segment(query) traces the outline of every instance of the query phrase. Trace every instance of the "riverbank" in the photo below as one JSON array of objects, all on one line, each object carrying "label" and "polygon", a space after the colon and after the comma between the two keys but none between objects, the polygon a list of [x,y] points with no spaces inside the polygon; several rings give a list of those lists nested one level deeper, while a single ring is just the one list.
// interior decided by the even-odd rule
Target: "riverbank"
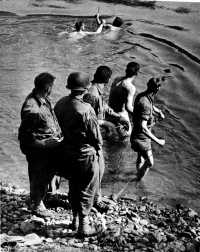
[{"label": "riverbank", "polygon": [[[2,251],[10,251],[11,247],[15,251],[67,251],[104,251],[160,251],[177,251],[200,252],[200,216],[193,210],[178,204],[175,208],[161,207],[144,197],[132,200],[124,198],[120,199],[116,202],[105,198],[105,202],[109,203],[110,209],[106,214],[102,214],[93,209],[90,218],[91,224],[95,226],[96,230],[99,231],[97,236],[83,239],[78,239],[69,227],[72,217],[68,201],[66,195],[57,194],[57,197],[51,199],[48,203],[51,208],[52,213],[54,213],[53,218],[40,218],[32,215],[27,208],[28,192],[14,186],[1,183],[0,196],[1,194],[1,245]],[[56,198],[59,206],[54,203]]]}]

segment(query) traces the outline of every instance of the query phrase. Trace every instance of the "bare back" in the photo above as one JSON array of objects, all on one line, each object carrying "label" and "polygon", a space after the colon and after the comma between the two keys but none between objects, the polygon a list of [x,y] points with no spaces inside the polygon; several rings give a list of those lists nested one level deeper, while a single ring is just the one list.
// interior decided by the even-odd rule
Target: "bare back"
[{"label": "bare back", "polygon": [[109,99],[109,105],[115,112],[120,113],[124,113],[128,114],[129,110],[132,110],[128,108],[131,107],[132,107],[134,95],[135,93],[135,87],[129,80],[124,78],[125,77],[119,77],[115,79],[111,87]]}]

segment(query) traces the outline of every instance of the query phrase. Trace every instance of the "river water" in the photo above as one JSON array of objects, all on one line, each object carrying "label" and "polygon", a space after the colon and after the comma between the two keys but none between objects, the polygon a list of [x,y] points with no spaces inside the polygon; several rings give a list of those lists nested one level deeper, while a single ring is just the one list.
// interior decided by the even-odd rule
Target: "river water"
[{"label": "river water", "polygon": [[[66,77],[70,72],[79,70],[87,72],[92,76],[97,66],[104,63],[113,69],[113,78],[124,73],[125,66],[130,61],[138,61],[141,65],[141,72],[138,77],[136,83],[137,92],[144,90],[147,81],[151,76],[170,75],[161,89],[156,101],[157,105],[165,113],[166,119],[155,126],[154,131],[158,137],[165,137],[166,145],[162,148],[154,144],[153,149],[155,161],[155,165],[144,180],[135,187],[135,183],[130,183],[125,193],[129,196],[134,195],[146,196],[158,202],[169,204],[184,203],[200,212],[200,113],[200,88],[199,83],[200,75],[199,16],[200,4],[196,4],[193,13],[177,13],[171,10],[156,12],[156,10],[145,10],[145,13],[152,12],[152,16],[139,16],[136,8],[120,5],[115,7],[116,12],[121,11],[125,20],[125,29],[118,39],[105,35],[91,36],[75,42],[69,41],[66,36],[57,35],[65,29],[72,30],[77,17],[73,17],[61,15],[27,15],[20,16],[10,13],[1,12],[0,17],[0,106],[1,110],[0,117],[0,169],[1,179],[28,189],[27,163],[24,156],[20,152],[17,139],[17,132],[20,121],[20,110],[23,100],[33,87],[33,78],[42,71],[48,71],[57,77],[52,96],[53,103],[68,92],[65,88]],[[129,143],[123,143],[104,141],[104,151],[106,163],[106,170],[102,185],[104,194],[117,193],[136,173],[135,167],[136,155],[130,148]],[[85,17],[86,29],[94,30],[96,25],[93,17]],[[106,100],[108,97],[109,85],[106,90]],[[77,7],[74,2],[75,13]]]}]

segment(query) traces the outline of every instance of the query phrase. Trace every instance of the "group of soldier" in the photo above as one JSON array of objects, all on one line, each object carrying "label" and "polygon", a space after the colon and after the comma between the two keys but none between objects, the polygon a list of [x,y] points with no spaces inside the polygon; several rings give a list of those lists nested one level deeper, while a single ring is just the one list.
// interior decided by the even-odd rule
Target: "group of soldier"
[{"label": "group of soldier", "polygon": [[[25,154],[28,164],[28,170],[30,186],[30,209],[36,214],[47,217],[50,213],[46,208],[44,204],[44,199],[48,190],[54,191],[60,176],[68,179],[69,189],[68,195],[73,215],[71,227],[80,236],[89,236],[95,234],[95,230],[90,226],[88,216],[93,206],[97,209],[105,208],[101,195],[101,182],[104,172],[105,167],[102,147],[103,143],[100,126],[110,127],[111,124],[116,128],[121,140],[130,138],[132,148],[138,155],[136,164],[137,174],[137,179],[139,182],[153,165],[153,157],[151,147],[151,140],[161,145],[165,144],[164,139],[159,139],[150,131],[154,123],[154,115],[156,114],[164,118],[162,111],[155,107],[153,100],[161,85],[161,80],[158,78],[151,78],[147,83],[147,89],[143,92],[137,95],[133,104],[136,89],[134,83],[140,69],[140,65],[134,61],[127,64],[124,76],[116,78],[111,87],[108,106],[103,97],[104,88],[110,81],[112,74],[112,70],[107,66],[102,65],[97,68],[92,81],[90,81],[88,74],[81,72],[75,72],[68,74],[66,88],[72,92],[67,96],[65,96],[59,100],[53,108],[49,97],[55,80],[54,76],[47,72],[40,73],[34,80],[34,88],[31,93],[27,96],[22,106],[21,113],[21,123],[19,129],[19,139],[21,151]],[[132,124],[129,118],[132,118]]]}]

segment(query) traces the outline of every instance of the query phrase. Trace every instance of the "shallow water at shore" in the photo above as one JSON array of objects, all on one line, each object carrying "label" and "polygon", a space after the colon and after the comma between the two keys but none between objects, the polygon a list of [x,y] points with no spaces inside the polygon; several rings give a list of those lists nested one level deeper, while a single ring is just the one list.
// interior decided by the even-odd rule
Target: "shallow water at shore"
[{"label": "shallow water at shore", "polygon": [[[20,107],[25,97],[32,88],[34,76],[42,71],[48,71],[57,76],[56,83],[52,97],[53,103],[66,93],[65,87],[66,77],[70,72],[78,69],[93,74],[97,66],[101,64],[108,64],[113,70],[113,78],[124,73],[124,69],[128,61],[137,61],[143,66],[136,82],[137,93],[145,89],[145,84],[149,77],[160,75],[169,75],[173,77],[168,79],[158,95],[157,102],[158,106],[163,109],[166,119],[155,127],[155,135],[166,138],[166,144],[164,149],[154,145],[155,166],[148,174],[144,181],[136,186],[132,182],[126,190],[127,194],[145,195],[155,200],[171,204],[182,202],[200,211],[200,200],[199,196],[200,184],[199,156],[200,146],[199,114],[200,106],[199,99],[200,95],[199,80],[200,75],[199,22],[199,14],[200,4],[196,4],[189,13],[179,13],[174,11],[172,2],[169,8],[157,8],[153,9],[107,4],[98,2],[102,9],[108,6],[107,15],[122,13],[127,25],[122,35],[116,41],[102,35],[94,37],[88,37],[80,40],[75,43],[70,42],[65,36],[59,37],[58,34],[65,29],[72,30],[74,23],[79,17],[72,17],[61,15],[27,15],[20,16],[7,13],[0,13],[0,46],[1,50],[0,65],[0,98],[1,112],[0,139],[1,179],[28,188],[27,164],[25,158],[20,152],[17,140],[17,131],[20,121]],[[130,145],[105,142],[104,149],[106,164],[106,171],[103,182],[103,189],[105,193],[118,192],[135,174],[135,153],[130,150]],[[96,25],[93,17],[84,18],[87,24],[87,29],[95,29]],[[72,14],[80,15],[80,7],[76,4],[70,3],[68,8],[74,8]],[[40,9],[36,7],[34,13]],[[107,99],[109,86],[106,93]],[[86,4],[84,8],[90,7]],[[110,10],[114,8],[115,13]]]}]

